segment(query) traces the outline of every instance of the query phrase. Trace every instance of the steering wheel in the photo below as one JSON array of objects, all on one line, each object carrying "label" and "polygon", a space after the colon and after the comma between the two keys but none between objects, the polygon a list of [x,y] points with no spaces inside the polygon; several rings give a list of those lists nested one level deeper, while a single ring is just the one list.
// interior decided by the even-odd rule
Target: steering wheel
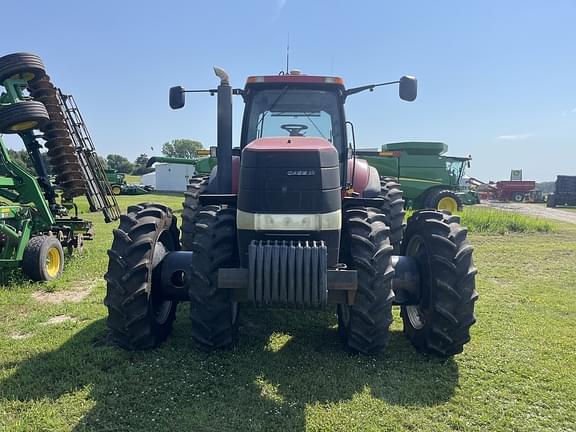
[{"label": "steering wheel", "polygon": [[285,125],[281,125],[281,129],[286,130],[289,134],[291,136],[298,136],[302,137],[305,135],[301,132],[303,132],[308,129],[308,126],[301,124],[283,124]]}]

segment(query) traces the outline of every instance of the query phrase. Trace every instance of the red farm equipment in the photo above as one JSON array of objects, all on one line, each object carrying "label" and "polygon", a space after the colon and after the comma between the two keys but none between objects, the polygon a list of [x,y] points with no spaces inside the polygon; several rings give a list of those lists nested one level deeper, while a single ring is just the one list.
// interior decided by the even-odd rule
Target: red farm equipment
[{"label": "red farm equipment", "polygon": [[502,201],[506,201],[523,202],[527,194],[531,191],[535,189],[536,185],[536,181],[498,181],[496,184],[495,194],[495,198]]},{"label": "red farm equipment", "polygon": [[[145,204],[129,207],[116,231],[109,255],[106,302],[112,341],[126,349],[148,349],[158,346],[170,334],[178,302],[190,301],[191,337],[198,348],[209,351],[231,347],[237,335],[240,303],[263,307],[321,308],[336,305],[339,334],[347,350],[370,355],[382,351],[388,341],[393,305],[400,305],[405,334],[419,350],[446,357],[459,353],[470,339],[469,330],[474,321],[475,275],[470,244],[457,216],[432,210],[416,211],[404,225],[404,201],[398,183],[379,177],[377,170],[355,154],[355,141],[352,124],[345,119],[344,102],[351,95],[383,85],[399,84],[400,99],[412,102],[416,97],[416,78],[405,76],[396,81],[347,89],[340,77],[308,76],[295,72],[275,76],[249,76],[244,89],[232,89],[227,73],[215,67],[220,83],[217,88],[201,90],[170,89],[170,105],[174,110],[185,106],[185,92],[204,92],[217,95],[217,165],[210,175],[193,178],[185,195],[180,238],[174,213],[163,204]],[[232,96],[240,95],[245,104],[239,147],[232,147]]]}]

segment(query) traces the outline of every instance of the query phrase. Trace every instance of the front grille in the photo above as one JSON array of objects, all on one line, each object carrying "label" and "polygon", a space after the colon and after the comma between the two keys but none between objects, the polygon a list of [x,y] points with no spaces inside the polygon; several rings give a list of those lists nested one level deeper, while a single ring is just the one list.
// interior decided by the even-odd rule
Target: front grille
[{"label": "front grille", "polygon": [[327,305],[327,247],[323,241],[259,241],[253,240],[249,246],[249,301],[258,305],[265,305],[276,304],[298,306],[312,306],[321,307]]}]

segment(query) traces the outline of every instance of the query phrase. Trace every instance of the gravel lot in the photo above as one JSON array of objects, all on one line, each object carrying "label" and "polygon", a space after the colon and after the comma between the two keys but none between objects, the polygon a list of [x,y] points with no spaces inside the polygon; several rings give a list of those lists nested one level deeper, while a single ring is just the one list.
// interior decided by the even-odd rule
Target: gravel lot
[{"label": "gravel lot", "polygon": [[548,208],[544,205],[539,204],[519,203],[503,202],[483,201],[481,206],[490,207],[508,211],[517,212],[532,216],[576,224],[576,211],[572,210],[565,210],[557,208]]}]

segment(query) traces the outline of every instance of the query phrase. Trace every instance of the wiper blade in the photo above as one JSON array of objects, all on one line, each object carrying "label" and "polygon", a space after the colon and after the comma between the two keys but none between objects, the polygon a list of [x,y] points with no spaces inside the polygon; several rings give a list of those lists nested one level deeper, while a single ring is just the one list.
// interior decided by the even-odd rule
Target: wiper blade
[{"label": "wiper blade", "polygon": [[282,90],[282,91],[268,108],[259,120],[256,126],[257,131],[259,127],[268,113],[272,111],[273,109],[284,95],[285,95],[288,89],[288,86],[285,86]]}]

